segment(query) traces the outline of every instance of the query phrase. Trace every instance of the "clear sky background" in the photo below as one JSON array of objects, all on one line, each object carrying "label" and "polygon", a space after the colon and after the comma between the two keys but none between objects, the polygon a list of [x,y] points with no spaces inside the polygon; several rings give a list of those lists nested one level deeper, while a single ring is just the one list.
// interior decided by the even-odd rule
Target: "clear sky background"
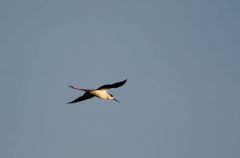
[{"label": "clear sky background", "polygon": [[[0,157],[7,158],[159,158],[240,158],[240,153],[240,50],[240,1],[236,0],[101,0],[0,0],[0,7],[0,104]],[[87,88],[95,88],[103,84],[120,81],[128,77],[128,83],[121,88],[110,90],[122,103],[95,99],[71,105],[65,104],[80,96],[82,92],[70,89],[68,85],[76,85]]]}]

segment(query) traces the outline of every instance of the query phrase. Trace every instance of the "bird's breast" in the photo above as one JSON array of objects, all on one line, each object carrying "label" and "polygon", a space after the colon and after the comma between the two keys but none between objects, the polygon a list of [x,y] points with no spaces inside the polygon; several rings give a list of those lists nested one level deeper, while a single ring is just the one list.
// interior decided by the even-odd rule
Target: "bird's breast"
[{"label": "bird's breast", "polygon": [[109,97],[109,96],[106,90],[93,90],[88,93],[90,93],[95,96],[102,99],[108,99]]}]

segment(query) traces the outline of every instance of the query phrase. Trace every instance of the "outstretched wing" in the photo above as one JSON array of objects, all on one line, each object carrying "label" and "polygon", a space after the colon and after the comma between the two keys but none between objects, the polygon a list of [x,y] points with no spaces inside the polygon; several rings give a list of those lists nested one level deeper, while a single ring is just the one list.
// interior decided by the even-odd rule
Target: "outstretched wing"
[{"label": "outstretched wing", "polygon": [[97,90],[104,89],[117,88],[125,84],[127,80],[126,78],[125,80],[124,80],[120,82],[115,83],[106,85],[104,85],[98,88]]},{"label": "outstretched wing", "polygon": [[78,102],[89,99],[95,96],[93,96],[93,95],[87,92],[86,91],[83,95],[76,99],[68,103],[69,104]]}]

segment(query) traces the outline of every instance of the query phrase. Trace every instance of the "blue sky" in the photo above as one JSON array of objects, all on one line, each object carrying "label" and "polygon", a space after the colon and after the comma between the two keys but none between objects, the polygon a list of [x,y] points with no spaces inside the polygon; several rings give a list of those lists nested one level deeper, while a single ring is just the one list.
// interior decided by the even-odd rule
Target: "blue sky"
[{"label": "blue sky", "polygon": [[[0,137],[0,156],[6,158],[67,158],[90,158],[94,157],[105,158],[150,158],[204,158],[238,158],[240,154],[239,150],[240,142],[240,98],[239,94],[240,84],[239,62],[240,40],[239,1],[231,0],[205,0],[199,1],[191,0],[165,0],[161,1],[145,0],[125,0],[119,1],[111,0],[58,0],[24,1],[8,0],[1,0],[0,5],[0,67],[1,77],[0,124],[1,128]],[[118,81],[128,78],[127,84],[121,88],[110,90],[122,103],[95,99],[71,105],[65,104],[83,93],[72,90],[67,85],[76,85],[87,88],[94,88],[104,84]]]}]

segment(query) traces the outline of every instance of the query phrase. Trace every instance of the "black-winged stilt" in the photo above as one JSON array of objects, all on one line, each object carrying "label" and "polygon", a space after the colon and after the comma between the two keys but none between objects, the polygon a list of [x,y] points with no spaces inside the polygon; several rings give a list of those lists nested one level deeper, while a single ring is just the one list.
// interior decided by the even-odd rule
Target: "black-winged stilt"
[{"label": "black-winged stilt", "polygon": [[68,86],[71,88],[83,91],[85,91],[85,93],[83,95],[76,99],[68,103],[68,104],[73,103],[79,102],[84,100],[89,99],[96,96],[97,97],[103,99],[110,100],[114,100],[118,102],[119,102],[113,95],[108,92],[108,89],[115,88],[117,88],[125,84],[127,80],[126,78],[124,81],[123,79],[123,81],[111,84],[104,85],[99,87],[100,88],[94,89],[87,89],[79,88],[72,86]]}]

